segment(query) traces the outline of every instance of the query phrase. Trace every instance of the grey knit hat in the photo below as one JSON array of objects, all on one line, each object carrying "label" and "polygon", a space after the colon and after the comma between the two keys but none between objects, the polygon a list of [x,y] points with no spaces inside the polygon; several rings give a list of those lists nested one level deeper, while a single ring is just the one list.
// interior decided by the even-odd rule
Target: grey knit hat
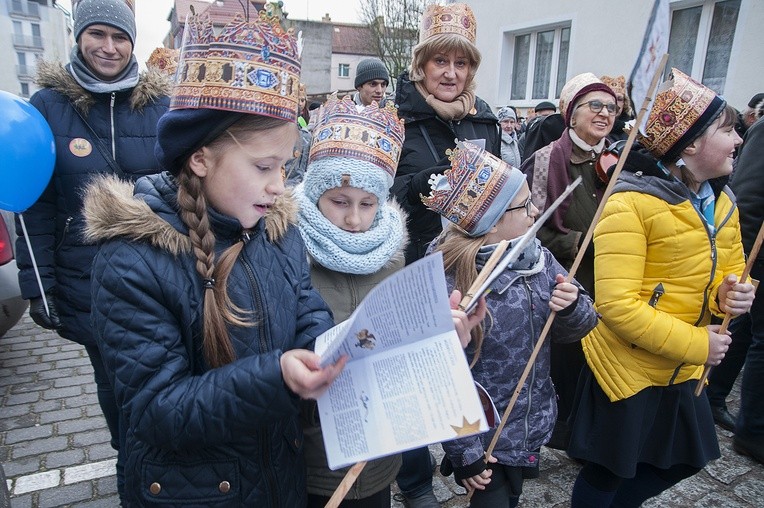
[{"label": "grey knit hat", "polygon": [[74,30],[75,40],[78,40],[82,32],[89,26],[96,24],[108,25],[123,31],[127,34],[134,47],[135,43],[136,31],[135,16],[130,8],[124,0],[83,0],[78,3],[74,16]]},{"label": "grey knit hat", "polygon": [[509,119],[517,120],[516,113],[514,109],[508,106],[504,106],[497,113],[497,117],[500,122],[504,120]]},{"label": "grey knit hat", "polygon": [[389,74],[383,62],[376,58],[368,58],[359,62],[356,68],[355,87],[356,89],[365,83],[377,79],[383,80],[387,84],[389,84]]}]

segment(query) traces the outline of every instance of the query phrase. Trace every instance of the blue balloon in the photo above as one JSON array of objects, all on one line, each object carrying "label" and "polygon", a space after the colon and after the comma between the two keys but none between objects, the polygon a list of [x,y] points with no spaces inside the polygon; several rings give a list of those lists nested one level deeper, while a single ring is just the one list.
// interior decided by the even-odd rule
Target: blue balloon
[{"label": "blue balloon", "polygon": [[38,110],[27,101],[11,93],[0,90],[0,209],[21,213],[35,203],[49,183],[55,163],[55,145],[52,132],[47,122]]}]

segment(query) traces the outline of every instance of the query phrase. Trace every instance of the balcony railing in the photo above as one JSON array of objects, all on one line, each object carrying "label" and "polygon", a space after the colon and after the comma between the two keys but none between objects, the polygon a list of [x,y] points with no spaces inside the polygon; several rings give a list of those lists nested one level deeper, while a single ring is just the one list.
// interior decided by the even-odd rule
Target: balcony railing
[{"label": "balcony railing", "polygon": [[13,43],[15,47],[31,48],[38,49],[42,49],[43,47],[42,36],[36,36],[20,34],[13,34]]},{"label": "balcony railing", "polygon": [[9,0],[9,14],[21,16],[40,19],[40,7],[37,3],[18,0]]}]

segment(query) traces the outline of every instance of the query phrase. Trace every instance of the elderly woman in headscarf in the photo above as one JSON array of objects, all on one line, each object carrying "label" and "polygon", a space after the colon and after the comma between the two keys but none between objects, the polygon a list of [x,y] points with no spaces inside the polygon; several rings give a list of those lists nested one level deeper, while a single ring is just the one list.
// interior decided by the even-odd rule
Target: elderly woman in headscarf
[{"label": "elderly woman in headscarf", "polygon": [[405,139],[395,181],[392,190],[398,201],[408,212],[409,218],[407,226],[411,240],[406,252],[406,262],[410,263],[424,256],[428,245],[442,230],[440,217],[422,205],[419,194],[428,194],[430,189],[429,181],[431,174],[441,174],[449,166],[446,151],[455,147],[455,139],[472,140],[495,155],[500,156],[500,137],[497,119],[488,104],[475,96],[474,78],[481,60],[480,52],[475,45],[476,35],[476,21],[471,9],[465,4],[436,5],[430,3],[423,14],[420,33],[420,43],[414,47],[410,69],[398,78],[395,101],[399,108],[399,116],[405,121]]},{"label": "elderly woman in headscarf", "polygon": [[[559,207],[540,230],[538,236],[544,246],[548,248],[566,269],[570,269],[598,207],[606,185],[606,175],[597,169],[599,159],[609,142],[606,138],[612,129],[617,111],[616,95],[614,91],[590,72],[573,77],[561,90],[560,108],[566,127],[559,139],[540,149],[524,162],[522,168],[528,179],[534,205],[542,211],[558,197],[570,182],[581,176],[583,181]],[[573,402],[578,376],[585,362],[580,343],[566,344],[552,343],[551,375],[558,393],[558,419],[549,447],[566,449],[569,438],[567,419]],[[590,243],[576,274],[576,278],[589,294],[594,298],[593,275],[594,253]]]},{"label": "elderly woman in headscarf", "polygon": [[501,129],[501,159],[511,166],[519,168],[522,162],[519,147],[517,129],[517,118],[515,110],[509,106],[505,106],[498,111],[497,115]]}]

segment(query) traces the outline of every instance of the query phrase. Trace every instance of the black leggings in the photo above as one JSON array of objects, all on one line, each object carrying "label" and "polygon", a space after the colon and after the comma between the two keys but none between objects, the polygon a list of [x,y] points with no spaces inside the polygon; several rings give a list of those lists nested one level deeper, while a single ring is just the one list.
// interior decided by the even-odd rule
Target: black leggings
[{"label": "black leggings", "polygon": [[616,493],[609,508],[635,508],[641,506],[643,502],[650,498],[654,497],[683,480],[698,473],[701,469],[679,463],[667,469],[661,469],[645,463],[638,463],[635,477],[627,479],[619,477],[606,468],[595,463],[588,463],[582,468],[580,475],[590,486],[602,492]]}]

